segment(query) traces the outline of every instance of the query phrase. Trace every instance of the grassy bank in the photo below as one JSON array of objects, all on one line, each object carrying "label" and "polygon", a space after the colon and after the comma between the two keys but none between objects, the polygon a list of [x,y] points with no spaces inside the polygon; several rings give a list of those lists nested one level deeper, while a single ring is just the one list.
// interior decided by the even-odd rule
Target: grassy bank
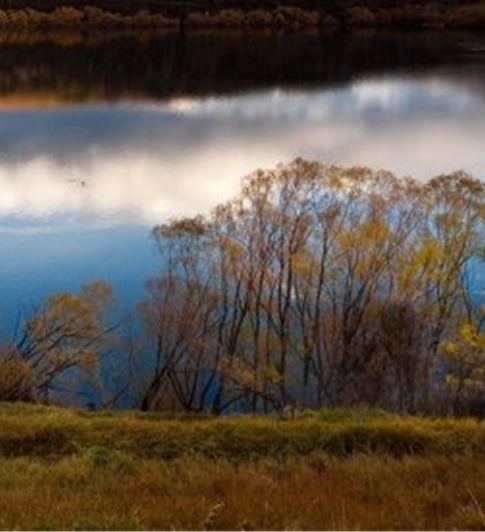
[{"label": "grassy bank", "polygon": [[476,420],[427,419],[395,416],[376,411],[328,411],[301,413],[292,418],[251,416],[216,418],[185,417],[176,418],[136,413],[90,413],[39,406],[2,404],[0,408],[0,528],[5,529],[445,529],[482,529],[485,525],[485,460],[485,426]]},{"label": "grassy bank", "polygon": [[94,451],[101,453],[119,453],[138,459],[168,461],[189,456],[213,460],[224,460],[236,464],[270,458],[284,462],[289,458],[321,452],[338,458],[367,452],[394,456],[435,454],[449,456],[455,454],[485,454],[485,425],[477,420],[429,419],[414,417],[401,417],[377,411],[359,411],[333,410],[317,412],[304,412],[290,418],[284,416],[168,417],[157,414],[117,412],[91,413],[51,407],[3,404],[0,409],[0,457],[34,457],[50,459],[65,456],[83,456]]}]

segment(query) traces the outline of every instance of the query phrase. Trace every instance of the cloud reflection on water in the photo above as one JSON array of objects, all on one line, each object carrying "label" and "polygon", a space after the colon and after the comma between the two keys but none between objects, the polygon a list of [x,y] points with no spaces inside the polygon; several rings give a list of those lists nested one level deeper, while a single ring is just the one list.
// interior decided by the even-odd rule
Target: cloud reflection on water
[{"label": "cloud reflection on water", "polygon": [[381,78],[361,81],[339,88],[301,92],[274,90],[225,98],[215,98],[174,100],[160,104],[128,104],[81,106],[32,111],[10,111],[0,114],[0,231],[52,231],[59,225],[48,220],[64,216],[63,226],[113,224],[151,225],[171,216],[204,212],[237,193],[242,176],[259,167],[267,167],[300,156],[346,165],[367,165],[423,178],[460,168],[484,178],[485,99],[465,87],[435,78],[417,80]]}]

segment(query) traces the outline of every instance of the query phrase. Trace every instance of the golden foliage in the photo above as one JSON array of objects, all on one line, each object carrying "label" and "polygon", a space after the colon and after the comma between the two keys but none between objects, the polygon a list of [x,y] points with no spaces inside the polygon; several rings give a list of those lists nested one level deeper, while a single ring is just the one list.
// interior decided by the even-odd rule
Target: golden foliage
[{"label": "golden foliage", "polygon": [[26,362],[22,360],[14,360],[8,360],[0,361],[0,400],[14,400],[29,401],[34,398],[34,392],[32,378],[32,370]]}]

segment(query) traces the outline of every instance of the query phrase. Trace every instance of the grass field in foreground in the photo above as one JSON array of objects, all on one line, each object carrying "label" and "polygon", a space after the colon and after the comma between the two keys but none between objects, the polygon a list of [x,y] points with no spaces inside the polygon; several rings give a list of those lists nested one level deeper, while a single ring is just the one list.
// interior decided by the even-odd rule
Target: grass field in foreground
[{"label": "grass field in foreground", "polygon": [[326,411],[305,413],[294,419],[275,417],[241,416],[217,418],[173,418],[135,413],[90,413],[39,406],[2,404],[0,408],[0,529],[485,529],[485,425],[477,420],[428,419],[396,416],[377,411]]}]

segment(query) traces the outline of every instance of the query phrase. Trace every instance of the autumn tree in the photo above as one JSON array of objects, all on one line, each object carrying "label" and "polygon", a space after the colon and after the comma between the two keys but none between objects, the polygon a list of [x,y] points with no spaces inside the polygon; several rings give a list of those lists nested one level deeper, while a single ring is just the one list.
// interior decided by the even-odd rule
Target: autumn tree
[{"label": "autumn tree", "polygon": [[154,410],[162,407],[174,410],[201,411],[206,407],[208,393],[214,393],[217,358],[214,338],[217,328],[217,312],[219,296],[213,289],[210,268],[210,227],[201,217],[177,220],[154,229],[154,237],[163,255],[163,272],[159,277],[149,280],[147,284],[148,295],[138,307],[138,317],[141,324],[139,350],[142,362],[138,369],[139,376],[138,383],[141,410]]},{"label": "autumn tree", "polygon": [[98,371],[101,354],[107,347],[109,335],[113,332],[115,326],[108,326],[106,320],[107,312],[112,296],[112,290],[103,282],[95,282],[85,286],[79,294],[63,292],[50,297],[37,309],[24,320],[20,320],[18,336],[2,348],[0,364],[0,396],[7,400],[49,401],[56,392],[76,392],[77,386],[83,376],[95,377]]},{"label": "autumn tree", "polygon": [[360,168],[345,169],[297,159],[290,164],[248,175],[238,197],[216,208],[210,216],[173,221],[154,230],[162,259],[162,274],[149,285],[150,296],[140,308],[147,338],[151,338],[152,367],[143,408],[156,408],[169,388],[184,409],[268,411],[288,404],[323,405],[375,405],[407,412],[430,412],[445,387],[446,348],[464,320],[475,324],[479,318],[469,282],[470,265],[480,260],[480,244],[483,236],[484,186],[461,172],[421,182],[409,178],[399,179],[387,172]]}]

